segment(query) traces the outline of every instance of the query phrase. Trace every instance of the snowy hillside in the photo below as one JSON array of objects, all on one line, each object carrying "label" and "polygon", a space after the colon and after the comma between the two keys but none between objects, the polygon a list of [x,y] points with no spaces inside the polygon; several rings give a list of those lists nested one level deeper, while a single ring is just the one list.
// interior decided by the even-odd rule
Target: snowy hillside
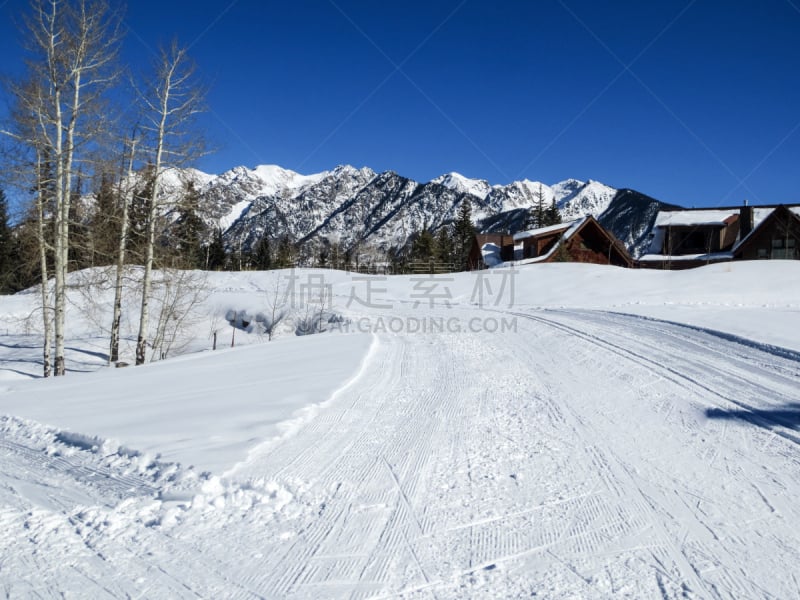
[{"label": "snowy hillside", "polygon": [[[0,525],[0,587],[6,597],[335,598],[718,598],[793,597],[798,587],[791,565],[800,563],[800,432],[800,265],[796,260],[719,264],[688,271],[642,271],[578,264],[555,264],[426,278],[404,276],[367,278],[337,271],[194,273],[203,291],[184,330],[186,354],[139,368],[104,369],[108,302],[100,269],[72,275],[67,378],[35,379],[41,351],[35,292],[0,298]],[[294,320],[318,314],[310,289],[330,290],[325,333],[298,337],[289,321],[270,343],[257,327],[277,289],[287,291]],[[134,301],[125,307],[127,345],[123,359],[132,355]],[[219,350],[210,351],[214,331]]]}]

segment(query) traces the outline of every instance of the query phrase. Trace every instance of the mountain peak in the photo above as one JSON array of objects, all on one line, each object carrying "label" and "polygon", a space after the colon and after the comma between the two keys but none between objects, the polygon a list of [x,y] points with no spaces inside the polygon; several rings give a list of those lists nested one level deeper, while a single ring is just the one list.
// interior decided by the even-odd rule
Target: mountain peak
[{"label": "mountain peak", "polygon": [[430,181],[436,183],[460,193],[467,193],[483,199],[488,195],[492,188],[487,180],[468,178],[456,172],[452,172],[442,175]]},{"label": "mountain peak", "polygon": [[336,166],[329,174],[337,177],[342,176],[356,177],[359,176],[370,178],[374,177],[376,173],[370,168],[365,166],[360,168],[357,168],[348,164],[345,164]]}]

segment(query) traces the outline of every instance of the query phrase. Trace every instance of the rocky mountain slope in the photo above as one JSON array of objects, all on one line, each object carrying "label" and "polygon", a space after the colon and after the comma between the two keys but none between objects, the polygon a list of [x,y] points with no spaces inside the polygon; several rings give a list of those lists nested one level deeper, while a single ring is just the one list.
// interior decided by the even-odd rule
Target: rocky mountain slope
[{"label": "rocky mountain slope", "polygon": [[[304,175],[273,165],[265,165],[250,169],[240,166],[216,176],[194,171],[182,172],[183,176],[193,181],[201,196],[201,214],[210,228],[221,228],[226,245],[231,249],[250,249],[264,234],[275,240],[287,234],[292,240],[308,243],[336,242],[343,248],[367,245],[385,250],[405,245],[412,234],[426,228],[434,231],[455,219],[458,207],[465,200],[471,202],[476,223],[481,230],[519,230],[524,226],[528,210],[541,202],[546,208],[555,200],[563,219],[570,220],[590,214],[600,217],[619,195],[618,190],[598,182],[570,179],[551,185],[528,180],[516,181],[506,185],[491,185],[486,180],[471,179],[456,173],[445,174],[427,183],[420,183],[391,171],[378,173],[367,167],[357,168],[347,165],[312,175]],[[625,230],[623,210],[614,219],[616,233],[633,249],[639,236]],[[641,214],[652,212],[652,199],[642,196],[632,200],[641,204]]]},{"label": "rocky mountain slope", "polygon": [[667,204],[630,189],[623,189],[618,191],[608,208],[600,215],[599,220],[602,225],[616,236],[628,249],[633,256],[637,257],[644,253],[650,242],[648,235],[652,228],[658,212],[662,210],[681,210],[679,206]]}]

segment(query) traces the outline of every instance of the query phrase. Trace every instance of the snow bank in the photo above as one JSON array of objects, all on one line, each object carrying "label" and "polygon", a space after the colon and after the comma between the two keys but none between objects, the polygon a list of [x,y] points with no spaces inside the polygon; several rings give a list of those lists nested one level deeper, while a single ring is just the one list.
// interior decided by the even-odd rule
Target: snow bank
[{"label": "snow bank", "polygon": [[187,356],[137,368],[104,370],[88,375],[36,381],[8,382],[0,396],[0,414],[12,414],[80,434],[120,440],[139,451],[203,471],[222,473],[244,458],[249,450],[270,439],[289,434],[313,416],[313,407],[326,401],[356,373],[371,344],[371,337],[366,335],[340,335],[278,340],[272,343]]}]

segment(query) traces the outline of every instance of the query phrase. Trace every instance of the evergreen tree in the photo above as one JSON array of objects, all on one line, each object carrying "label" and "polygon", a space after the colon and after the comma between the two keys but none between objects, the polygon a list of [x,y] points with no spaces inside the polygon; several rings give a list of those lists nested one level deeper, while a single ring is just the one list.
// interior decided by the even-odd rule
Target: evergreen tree
[{"label": "evergreen tree", "polygon": [[[403,250],[391,248],[386,253],[386,259],[393,274],[402,274],[408,272],[408,260]],[[356,269],[359,270],[366,265],[360,265],[357,259]]]},{"label": "evergreen tree", "polygon": [[110,174],[104,172],[101,176],[101,180],[99,188],[95,195],[95,200],[93,214],[90,220],[91,224],[90,231],[92,240],[93,264],[98,265],[104,265],[113,264],[119,248],[119,239],[121,228],[117,193],[113,178]]},{"label": "evergreen tree", "polygon": [[134,190],[129,207],[129,243],[127,253],[130,262],[141,264],[144,258],[147,233],[147,223],[153,183],[153,166],[147,166],[141,173],[142,178]]},{"label": "evergreen tree", "polygon": [[82,203],[83,181],[83,174],[79,171],[74,181],[74,186],[70,193],[69,217],[70,239],[68,253],[70,270],[77,270],[92,266],[92,255],[93,255],[90,232],[86,222],[84,207]]},{"label": "evergreen tree", "polygon": [[178,219],[174,234],[176,238],[177,254],[173,262],[176,266],[190,269],[203,267],[204,261],[202,242],[205,232],[205,225],[194,209],[199,203],[199,194],[195,187],[193,182],[189,182],[185,193],[178,206]]},{"label": "evergreen tree", "polygon": [[436,257],[436,241],[432,233],[426,228],[413,239],[411,250],[411,260],[416,263],[430,263],[434,261]]},{"label": "evergreen tree", "polygon": [[469,266],[468,262],[469,254],[475,234],[475,229],[472,223],[471,210],[471,202],[465,198],[460,206],[454,226],[453,238],[454,248],[454,258],[455,268],[461,271],[468,270]]},{"label": "evergreen tree", "polygon": [[287,233],[280,238],[277,250],[275,260],[277,268],[287,268],[293,266],[295,255],[295,250]]},{"label": "evergreen tree", "polygon": [[[6,292],[13,293],[29,288],[42,282],[41,269],[41,263],[39,257],[38,225],[36,216],[31,212],[23,216],[22,220],[11,229],[11,244],[7,274],[8,278],[4,281],[0,280],[0,285],[6,285]],[[52,268],[52,260],[50,260],[50,268]]]},{"label": "evergreen tree", "polygon": [[222,270],[225,268],[227,260],[227,256],[224,245],[222,228],[217,228],[213,239],[206,249],[206,269],[211,270]]},{"label": "evergreen tree", "polygon": [[272,255],[271,248],[268,236],[264,234],[256,247],[252,262],[256,270],[270,270],[272,267]]},{"label": "evergreen tree", "polygon": [[330,251],[328,247],[323,244],[320,248],[318,255],[318,266],[321,268],[325,268],[329,266]]},{"label": "evergreen tree", "polygon": [[3,190],[0,188],[0,294],[4,294],[13,291],[14,269],[13,257],[15,249],[15,241],[9,221],[7,199]]},{"label": "evergreen tree", "polygon": [[545,216],[544,199],[544,195],[541,183],[540,183],[537,190],[536,195],[536,201],[537,199],[535,210],[536,227],[541,227],[545,226],[546,217]]},{"label": "evergreen tree", "polygon": [[454,247],[453,238],[450,227],[446,225],[441,227],[436,237],[436,262],[447,265],[448,270],[452,266],[454,255]]},{"label": "evergreen tree", "polygon": [[524,231],[536,229],[540,226],[540,221],[538,217],[538,210],[536,206],[527,208],[525,218],[522,224],[522,230]]},{"label": "evergreen tree", "polygon": [[550,206],[547,210],[545,214],[545,226],[556,225],[561,223],[562,221],[560,213],[556,204],[555,197],[554,197]]}]

